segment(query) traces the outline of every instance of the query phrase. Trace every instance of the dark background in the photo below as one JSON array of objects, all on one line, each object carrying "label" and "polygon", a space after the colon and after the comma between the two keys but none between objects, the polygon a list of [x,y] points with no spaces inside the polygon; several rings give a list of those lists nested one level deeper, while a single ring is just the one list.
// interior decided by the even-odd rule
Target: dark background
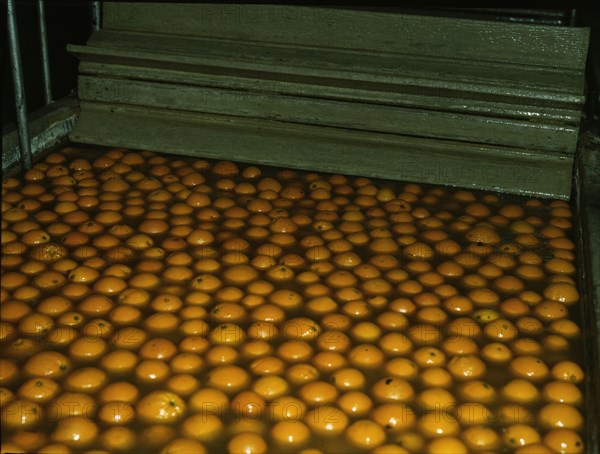
[{"label": "dark background", "polygon": [[[358,9],[396,13],[417,14],[536,24],[548,24],[562,26],[582,26],[591,27],[592,32],[587,70],[588,74],[586,88],[588,96],[588,102],[584,111],[584,120],[588,127],[598,128],[600,109],[600,9],[563,10],[476,8],[412,8],[345,6],[332,6],[338,8]],[[52,82],[53,98],[59,99],[75,91],[76,85],[78,60],[66,52],[66,44],[85,44],[91,33],[91,1],[60,0],[46,0],[46,19]],[[19,33],[28,112],[35,111],[44,105],[39,31],[38,27],[36,2],[29,0],[16,0]],[[0,0],[1,5],[2,31],[2,125],[13,122],[15,118],[12,78],[7,50],[5,26],[6,5]]]},{"label": "dark background", "polygon": [[[64,0],[62,1],[46,1],[46,23],[49,51],[53,98],[58,100],[70,93],[76,86],[78,63],[76,58],[67,53],[66,48],[67,43],[85,44],[91,33],[91,2],[86,1]],[[40,43],[36,1],[28,0],[16,0],[17,10],[17,22],[19,34],[27,105],[29,112],[35,111],[44,105]],[[2,13],[0,14],[2,39],[2,125],[14,121],[15,113],[12,76],[8,51],[6,31],[6,4],[0,0]]]}]

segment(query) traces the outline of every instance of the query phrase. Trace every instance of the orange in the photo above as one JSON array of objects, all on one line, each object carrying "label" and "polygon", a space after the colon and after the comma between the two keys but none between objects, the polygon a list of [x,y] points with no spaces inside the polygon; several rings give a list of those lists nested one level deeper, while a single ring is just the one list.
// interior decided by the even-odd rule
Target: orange
[{"label": "orange", "polygon": [[84,417],[80,416],[73,416],[75,417],[62,419],[52,434],[52,439],[57,442],[65,444],[74,448],[80,449],[88,446],[94,443],[97,438],[99,433],[99,429],[95,423]]},{"label": "orange", "polygon": [[423,386],[429,387],[450,388],[452,385],[453,379],[450,373],[445,369],[441,367],[430,367],[423,370],[420,375],[419,379]]},{"label": "orange", "polygon": [[69,353],[70,357],[81,362],[89,363],[98,360],[107,351],[108,347],[106,341],[96,336],[83,336],[73,341],[69,346]]},{"label": "orange", "polygon": [[508,427],[507,427],[502,437],[505,445],[511,447],[526,446],[542,442],[541,441],[541,436],[537,430],[529,425],[525,424],[514,424]]},{"label": "orange", "polygon": [[299,447],[305,444],[308,440],[310,436],[310,430],[303,422],[295,420],[286,421],[284,420],[276,423],[270,430],[271,437],[277,445],[289,447]]},{"label": "orange", "polygon": [[120,425],[129,423],[136,419],[135,409],[131,404],[121,401],[115,401],[113,402],[108,402],[101,406],[98,412],[98,418],[104,423],[108,425]]},{"label": "orange", "polygon": [[456,409],[456,419],[464,426],[472,426],[482,424],[488,424],[493,421],[494,417],[495,417],[491,410],[486,406],[477,402],[467,402],[459,405]]},{"label": "orange", "polygon": [[270,374],[261,377],[254,382],[251,389],[266,400],[270,401],[278,397],[288,394],[290,390],[290,386],[286,380],[277,375]]},{"label": "orange", "polygon": [[340,435],[345,430],[349,423],[349,419],[340,409],[333,406],[326,406],[307,412],[304,420],[305,422],[312,432],[318,436],[335,436]]},{"label": "orange", "polygon": [[378,367],[384,362],[384,355],[380,349],[370,344],[359,344],[349,352],[348,356],[349,362],[357,367],[368,369],[373,369]]},{"label": "orange", "polygon": [[378,325],[385,330],[390,331],[400,331],[408,326],[408,320],[406,316],[401,313],[391,311],[387,311],[382,313],[378,316],[376,320]]},{"label": "orange", "polygon": [[442,325],[446,322],[447,318],[446,312],[441,309],[442,308],[429,306],[428,307],[424,307],[418,310],[416,316],[416,321],[427,324],[436,325]]},{"label": "orange", "polygon": [[100,363],[102,367],[113,375],[116,374],[125,374],[131,372],[137,364],[138,360],[137,356],[132,352],[125,350],[114,350],[103,357]]},{"label": "orange", "polygon": [[452,296],[444,300],[443,305],[444,309],[445,309],[451,313],[458,315],[461,314],[469,314],[473,309],[473,305],[471,301],[467,298],[463,296],[457,295],[456,296]]},{"label": "orange", "polygon": [[[443,454],[464,454],[468,453],[468,449],[464,443],[460,439],[455,437],[444,436],[442,437],[436,438],[430,441],[427,447],[428,452],[432,453]],[[388,451],[382,451],[383,453]]]},{"label": "orange", "polygon": [[446,362],[446,355],[440,350],[434,347],[427,346],[419,348],[413,352],[412,357],[413,361],[421,368],[436,367],[444,366]]},{"label": "orange", "polygon": [[414,411],[408,406],[404,404],[393,403],[389,403],[378,406],[372,411],[371,416],[373,420],[388,431],[395,432],[401,432],[405,430],[410,429],[416,424],[416,417]]},{"label": "orange", "polygon": [[195,411],[199,411],[206,414],[221,414],[229,408],[229,397],[221,391],[217,389],[208,387],[203,387],[195,392],[189,399],[190,408]]},{"label": "orange", "polygon": [[539,412],[538,415],[540,426],[545,429],[562,429],[581,430],[583,423],[583,418],[580,412],[571,405],[562,403],[549,403],[542,408]]},{"label": "orange", "polygon": [[577,363],[568,360],[564,360],[557,363],[552,367],[551,372],[552,377],[556,380],[575,383],[581,383],[584,378],[584,373],[581,367]]},{"label": "orange", "polygon": [[550,300],[554,301],[559,302],[566,305],[571,305],[579,300],[579,294],[577,290],[574,285],[563,282],[550,284],[544,291],[544,296]]},{"label": "orange", "polygon": [[546,270],[552,273],[558,274],[562,274],[571,275],[575,273],[575,267],[570,261],[558,258],[552,258],[546,262],[544,266]]},{"label": "orange", "polygon": [[568,316],[568,309],[564,304],[557,301],[547,300],[535,306],[534,312],[542,322],[547,321],[545,322],[563,319]]},{"label": "orange", "polygon": [[71,369],[71,361],[61,353],[51,351],[38,353],[30,358],[23,367],[23,370],[28,374],[33,376],[46,377],[50,378],[55,377],[59,378],[65,376]]},{"label": "orange", "polygon": [[535,382],[543,381],[548,377],[549,373],[548,367],[542,360],[535,356],[529,355],[521,355],[523,356],[518,356],[509,362],[509,369],[511,373],[517,377],[523,378]]},{"label": "orange", "polygon": [[83,392],[93,394],[103,387],[108,380],[107,374],[102,370],[95,367],[82,367],[70,373],[64,380],[64,384],[67,389],[71,391]]},{"label": "orange", "polygon": [[[264,454],[267,450],[267,444],[261,435],[253,433],[240,433],[233,436],[229,441],[227,445],[229,452],[236,453],[238,452],[243,453]],[[194,452],[198,452],[196,449]]]},{"label": "orange", "polygon": [[476,342],[470,338],[465,336],[447,336],[444,340],[441,346],[443,351],[447,354],[452,356],[466,354],[476,354],[479,349]]},{"label": "orange", "polygon": [[514,324],[505,319],[499,318],[485,325],[483,332],[485,338],[489,341],[507,342],[511,341],[515,339],[518,333],[518,331]]},{"label": "orange", "polygon": [[[275,265],[268,269],[266,274],[269,279],[273,281],[279,282],[290,281],[294,278],[295,274],[293,270],[289,267],[284,265]],[[257,278],[255,276],[253,279]]]},{"label": "orange", "polygon": [[368,419],[359,419],[351,424],[346,431],[346,436],[349,442],[356,447],[362,449],[376,448],[384,443],[386,438],[386,435],[383,428],[378,424]]},{"label": "orange", "polygon": [[247,372],[238,366],[232,365],[226,365],[222,366],[218,366],[210,371],[207,378],[207,384],[228,393],[235,393],[246,387],[250,383],[250,378]]},{"label": "orange", "polygon": [[257,394],[251,391],[242,391],[233,398],[230,403],[230,407],[236,414],[240,414],[246,417],[254,419],[259,418],[266,412],[266,404],[264,399]]},{"label": "orange", "polygon": [[299,395],[308,405],[321,405],[331,403],[337,398],[338,392],[334,386],[326,382],[320,381],[316,381],[314,382],[308,383],[301,387],[299,391]]},{"label": "orange", "polygon": [[570,339],[579,337],[581,331],[579,327],[576,323],[571,320],[565,319],[561,319],[552,322],[549,327],[552,332],[558,334],[562,335]]},{"label": "orange", "polygon": [[532,336],[541,334],[544,330],[544,325],[536,318],[527,316],[523,316],[516,320],[515,325],[521,334],[528,336]]},{"label": "orange", "polygon": [[499,364],[505,364],[509,362],[512,358],[513,354],[509,347],[499,342],[493,342],[487,344],[482,348],[481,353],[484,359],[489,362]]},{"label": "orange", "polygon": [[286,361],[294,363],[297,362],[306,361],[312,355],[313,351],[312,347],[309,343],[302,340],[289,340],[279,345],[277,349],[277,355]]},{"label": "orange", "polygon": [[559,428],[551,430],[544,435],[543,440],[545,446],[549,447],[552,452],[567,452],[575,454],[585,452],[585,448],[584,443],[580,435],[576,431]]},{"label": "orange", "polygon": [[140,357],[144,359],[159,359],[165,361],[169,361],[177,352],[177,348],[173,342],[163,338],[155,338],[148,341],[140,348],[139,353]]},{"label": "orange", "polygon": [[473,451],[482,451],[495,452],[499,446],[500,442],[500,438],[496,431],[487,426],[481,425],[475,425],[466,428],[461,435],[461,438],[466,446]]},{"label": "orange", "polygon": [[102,432],[100,436],[101,444],[103,448],[109,451],[124,451],[133,449],[136,442],[136,434],[129,428],[118,426],[112,426]]},{"label": "orange", "polygon": [[421,432],[428,437],[452,436],[458,434],[459,430],[459,425],[456,419],[451,415],[443,411],[435,411],[426,413],[418,419],[417,425]]},{"label": "orange", "polygon": [[133,385],[128,382],[122,381],[120,382],[113,382],[102,389],[98,397],[101,403],[107,403],[113,401],[120,401],[132,404],[138,401],[139,395],[139,390]]},{"label": "orange", "polygon": [[141,399],[137,406],[137,411],[141,420],[149,423],[156,422],[166,423],[180,420],[184,415],[186,406],[185,402],[175,393],[167,391],[152,391]]},{"label": "orange", "polygon": [[485,363],[475,355],[466,354],[468,355],[462,355],[454,356],[448,363],[448,371],[458,380],[464,381],[481,378],[484,374],[486,370]]},{"label": "orange", "polygon": [[467,240],[473,243],[496,244],[500,242],[500,237],[498,233],[492,228],[488,226],[484,225],[480,225],[473,228],[467,232],[466,236]]},{"label": "orange", "polygon": [[431,345],[435,344],[440,341],[441,337],[441,333],[439,329],[432,325],[428,324],[416,324],[410,326],[407,331],[408,336],[411,340],[413,342],[418,345]]},{"label": "orange", "polygon": [[536,386],[531,382],[525,379],[513,379],[502,388],[501,393],[508,401],[524,404],[537,401],[540,397],[540,393]]}]

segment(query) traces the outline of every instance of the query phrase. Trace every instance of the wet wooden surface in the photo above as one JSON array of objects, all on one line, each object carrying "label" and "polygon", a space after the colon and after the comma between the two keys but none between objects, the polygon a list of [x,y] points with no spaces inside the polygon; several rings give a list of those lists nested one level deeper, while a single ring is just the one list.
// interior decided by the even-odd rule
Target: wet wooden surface
[{"label": "wet wooden surface", "polygon": [[[110,122],[127,123],[137,110],[157,112],[174,128],[183,117],[188,124],[202,123],[203,136],[245,136],[248,126],[287,131],[289,136],[276,139],[262,135],[253,142],[264,160],[281,165],[297,160],[299,166],[321,165],[320,155],[304,160],[312,151],[299,148],[283,162],[279,144],[305,137],[306,128],[316,131],[305,145],[325,149],[331,144],[318,145],[319,140],[344,142],[352,138],[369,145],[356,146],[359,155],[353,155],[351,145],[327,153],[334,158],[325,165],[340,165],[352,173],[360,173],[359,161],[367,174],[379,165],[386,174],[409,161],[424,166],[433,160],[440,166],[463,165],[488,166],[491,162],[506,163],[538,177],[516,183],[506,175],[498,181],[485,177],[448,180],[446,184],[569,197],[572,166],[579,128],[588,34],[586,29],[427,17],[359,11],[275,5],[145,4],[106,2],[103,29],[94,33],[86,46],[70,46],[70,50],[81,59],[78,97],[84,101],[82,119],[96,119],[77,124],[71,138],[82,142],[132,146],[161,150],[168,140],[153,133],[156,143],[149,143],[147,135],[121,130],[118,141],[109,134],[98,143],[97,123],[109,118],[100,112],[112,111],[119,119]],[[196,140],[180,138],[168,151],[197,154]],[[384,137],[389,151],[377,156],[371,149],[377,137]],[[225,137],[223,145],[207,144],[206,149],[218,150],[225,159],[236,149],[227,150]],[[431,181],[416,174],[412,181]],[[375,162],[364,163],[365,152]],[[401,179],[401,174],[386,177]]]},{"label": "wet wooden surface", "polygon": [[245,162],[279,165],[285,163],[288,167],[354,175],[362,175],[404,181],[415,181],[473,188],[483,187],[502,192],[568,198],[571,186],[572,160],[565,156],[513,150],[494,146],[470,145],[436,139],[412,138],[372,132],[304,125],[283,124],[272,121],[191,113],[174,113],[167,110],[99,103],[81,102],[82,113],[76,127],[70,136],[72,141],[98,144],[161,150],[165,152],[202,157],[230,159]]}]

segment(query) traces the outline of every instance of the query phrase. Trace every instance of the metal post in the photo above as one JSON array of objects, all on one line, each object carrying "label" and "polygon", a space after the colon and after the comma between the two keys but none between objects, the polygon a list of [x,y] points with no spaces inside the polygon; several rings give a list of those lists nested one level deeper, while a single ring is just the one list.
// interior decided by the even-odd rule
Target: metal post
[{"label": "metal post", "polygon": [[99,1],[93,1],[92,4],[92,25],[93,31],[97,31],[100,30],[101,24],[101,2]]},{"label": "metal post", "polygon": [[575,9],[571,9],[569,12],[569,26],[575,26],[577,21],[577,10]]},{"label": "metal post", "polygon": [[40,33],[41,48],[43,71],[44,93],[45,102],[48,104],[52,102],[52,93],[50,69],[47,35],[45,17],[45,4],[43,0],[38,0],[37,4],[38,14],[38,18]]},{"label": "metal post", "polygon": [[7,0],[7,26],[11,67],[13,75],[13,81],[15,96],[15,104],[17,116],[17,124],[21,158],[24,169],[30,169],[32,160],[31,153],[31,147],[28,126],[27,111],[23,80],[20,50],[14,0]]}]

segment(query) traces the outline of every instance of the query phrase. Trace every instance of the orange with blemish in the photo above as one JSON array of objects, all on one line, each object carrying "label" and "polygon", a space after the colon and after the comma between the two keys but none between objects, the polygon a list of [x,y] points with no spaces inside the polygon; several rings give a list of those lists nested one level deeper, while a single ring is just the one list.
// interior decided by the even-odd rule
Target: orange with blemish
[{"label": "orange with blemish", "polygon": [[568,310],[566,306],[562,303],[556,301],[548,300],[537,304],[533,310],[536,316],[543,322],[549,322],[566,318],[568,315]]},{"label": "orange with blemish", "polygon": [[487,340],[501,342],[509,342],[515,339],[518,334],[518,331],[514,324],[505,319],[499,318],[485,325],[483,330],[483,334]]},{"label": "orange with blemish", "polygon": [[550,300],[554,301],[559,302],[566,305],[571,305],[579,301],[579,294],[577,290],[574,285],[564,282],[560,282],[549,285],[544,291],[544,296]]},{"label": "orange with blemish", "polygon": [[538,415],[540,426],[545,429],[561,429],[580,430],[583,424],[583,418],[580,412],[571,405],[562,403],[549,403],[542,408],[539,412]]},{"label": "orange with blemish", "polygon": [[444,352],[449,355],[452,356],[468,354],[478,354],[479,348],[474,340],[468,337],[464,336],[447,336],[442,343],[441,347]]},{"label": "orange with blemish", "polygon": [[349,351],[348,358],[350,363],[357,367],[368,369],[374,369],[381,366],[384,360],[384,355],[380,349],[370,344],[360,344]]},{"label": "orange with blemish", "polygon": [[552,377],[557,380],[574,383],[581,383],[584,378],[584,373],[581,367],[577,363],[568,360],[564,360],[557,363],[552,367],[551,372]]}]

